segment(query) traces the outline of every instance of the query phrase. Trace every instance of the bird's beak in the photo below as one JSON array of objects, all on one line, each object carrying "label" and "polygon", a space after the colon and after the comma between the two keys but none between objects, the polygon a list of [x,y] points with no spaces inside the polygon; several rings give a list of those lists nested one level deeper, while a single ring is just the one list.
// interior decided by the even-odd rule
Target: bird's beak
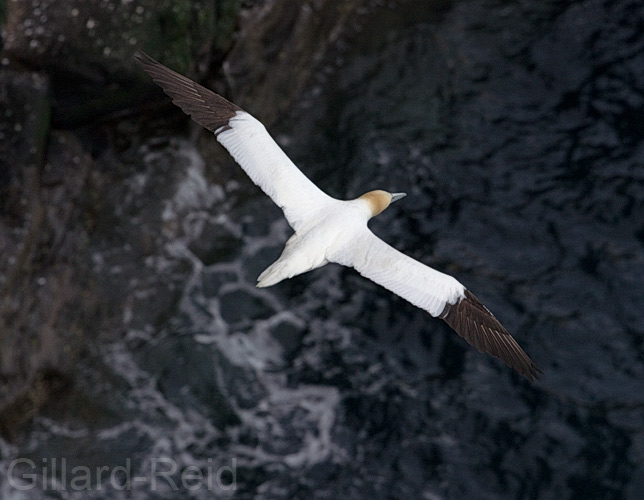
[{"label": "bird's beak", "polygon": [[392,203],[398,200],[399,200],[407,195],[407,193],[402,193],[392,193],[392,198],[390,203]]}]

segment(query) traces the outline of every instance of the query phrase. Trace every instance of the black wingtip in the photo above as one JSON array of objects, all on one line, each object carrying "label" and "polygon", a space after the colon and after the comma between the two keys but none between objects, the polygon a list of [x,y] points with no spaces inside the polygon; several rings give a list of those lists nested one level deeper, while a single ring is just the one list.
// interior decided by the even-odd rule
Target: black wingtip
[{"label": "black wingtip", "polygon": [[533,382],[537,380],[543,372],[529,357],[516,341],[487,308],[478,300],[476,296],[466,289],[464,298],[455,304],[448,304],[440,316],[456,333],[480,351],[498,358],[511,368]]},{"label": "black wingtip", "polygon": [[163,65],[143,51],[139,50],[132,56],[163,90],[166,94],[172,98],[173,103],[179,107],[195,121],[217,135],[226,130],[230,129],[229,122],[242,109],[223,97]]},{"label": "black wingtip", "polygon": [[139,49],[134,53],[133,58],[138,61],[142,62],[149,58],[151,59],[151,57],[146,53],[142,50]]},{"label": "black wingtip", "polygon": [[157,66],[161,66],[161,64],[144,51],[139,49],[134,53],[133,58],[139,65],[143,67],[143,69],[147,72],[146,68]]}]

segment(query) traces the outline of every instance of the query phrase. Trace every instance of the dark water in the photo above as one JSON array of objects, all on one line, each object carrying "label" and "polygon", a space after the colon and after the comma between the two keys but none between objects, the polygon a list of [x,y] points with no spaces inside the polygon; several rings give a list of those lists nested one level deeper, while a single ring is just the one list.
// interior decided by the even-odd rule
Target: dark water
[{"label": "dark water", "polygon": [[[96,248],[96,268],[115,292],[130,294],[117,339],[107,336],[79,368],[82,377],[74,392],[36,419],[24,443],[1,446],[4,471],[18,455],[35,461],[19,469],[41,474],[51,457],[68,457],[66,474],[20,493],[3,478],[1,498],[209,498],[640,499],[644,490],[644,283],[644,5],[634,1],[532,2],[471,0],[438,5],[420,1],[370,15],[334,62],[336,71],[320,81],[280,135],[286,150],[321,187],[337,197],[354,197],[374,187],[410,193],[371,224],[373,231],[408,254],[454,275],[489,305],[545,373],[539,383],[524,382],[500,362],[475,352],[444,325],[350,271],[332,265],[267,289],[254,289],[255,277],[277,256],[290,232],[278,209],[229,164],[207,168],[190,142],[180,139],[152,138],[128,157],[131,167],[123,186],[112,195],[119,223],[105,239],[129,232],[149,234],[152,250]],[[79,492],[70,487],[73,466],[92,466],[92,489]],[[207,480],[181,485],[181,471],[196,465]],[[121,492],[124,471],[107,481],[115,466],[129,466],[131,483]],[[95,466],[109,466],[98,489]]]}]

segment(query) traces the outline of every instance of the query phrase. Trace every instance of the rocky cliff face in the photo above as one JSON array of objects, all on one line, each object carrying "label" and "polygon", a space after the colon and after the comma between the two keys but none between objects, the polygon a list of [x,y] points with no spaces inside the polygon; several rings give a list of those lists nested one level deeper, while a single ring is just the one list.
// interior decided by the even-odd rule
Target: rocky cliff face
[{"label": "rocky cliff face", "polygon": [[[370,6],[366,0],[344,2],[271,0],[247,2],[237,0],[112,2],[72,0],[17,0],[6,4],[0,77],[0,277],[0,428],[10,435],[59,389],[74,381],[74,363],[100,335],[119,336],[124,314],[154,319],[163,316],[164,300],[157,301],[158,309],[136,298],[136,291],[125,282],[102,274],[101,255],[129,261],[123,265],[148,285],[150,293],[170,285],[142,265],[155,246],[168,243],[172,231],[162,217],[151,217],[141,232],[128,219],[127,209],[133,212],[145,202],[136,196],[164,196],[163,191],[139,191],[131,183],[141,157],[142,139],[151,127],[142,123],[142,114],[169,107],[165,98],[154,104],[159,92],[132,62],[132,53],[141,47],[177,70],[205,80],[214,88],[232,96],[270,124],[286,114],[322,67],[331,64],[328,53],[358,21],[358,11]],[[181,177],[171,172],[154,172],[161,185],[175,186]],[[151,203],[146,210],[163,212],[163,201]],[[207,145],[201,154],[220,156]],[[157,146],[171,155],[171,145]],[[181,128],[186,120],[177,114]]]}]

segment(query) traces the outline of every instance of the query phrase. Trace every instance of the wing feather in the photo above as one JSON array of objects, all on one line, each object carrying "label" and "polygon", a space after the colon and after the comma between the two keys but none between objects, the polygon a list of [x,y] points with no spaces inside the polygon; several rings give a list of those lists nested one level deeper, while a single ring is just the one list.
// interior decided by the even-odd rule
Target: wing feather
[{"label": "wing feather", "polygon": [[480,351],[488,353],[502,360],[510,367],[531,380],[537,379],[542,372],[523,350],[516,341],[490,311],[469,290],[465,289],[465,297],[454,304],[447,303],[440,317],[462,337]]},{"label": "wing feather", "polygon": [[366,229],[343,254],[334,261],[354,268],[361,274],[434,316],[442,319],[461,337],[480,351],[495,356],[522,375],[531,380],[537,379],[541,371],[489,310],[473,294],[454,278],[429,267],[396,250]]},{"label": "wing feather", "polygon": [[352,244],[343,249],[342,253],[332,257],[332,261],[355,268],[360,274],[410,302],[414,305],[429,312],[433,317],[438,317],[444,309],[446,303],[455,303],[465,296],[465,287],[454,278],[429,267],[395,249],[373,234],[369,229],[365,227],[364,231],[352,238]]},{"label": "wing feather", "polygon": [[142,67],[174,102],[180,108],[202,126],[212,132],[249,176],[283,211],[290,225],[296,230],[307,216],[333,200],[308,179],[286,155],[258,120],[231,102],[184,76],[171,70],[143,52],[138,52],[135,57]]}]

